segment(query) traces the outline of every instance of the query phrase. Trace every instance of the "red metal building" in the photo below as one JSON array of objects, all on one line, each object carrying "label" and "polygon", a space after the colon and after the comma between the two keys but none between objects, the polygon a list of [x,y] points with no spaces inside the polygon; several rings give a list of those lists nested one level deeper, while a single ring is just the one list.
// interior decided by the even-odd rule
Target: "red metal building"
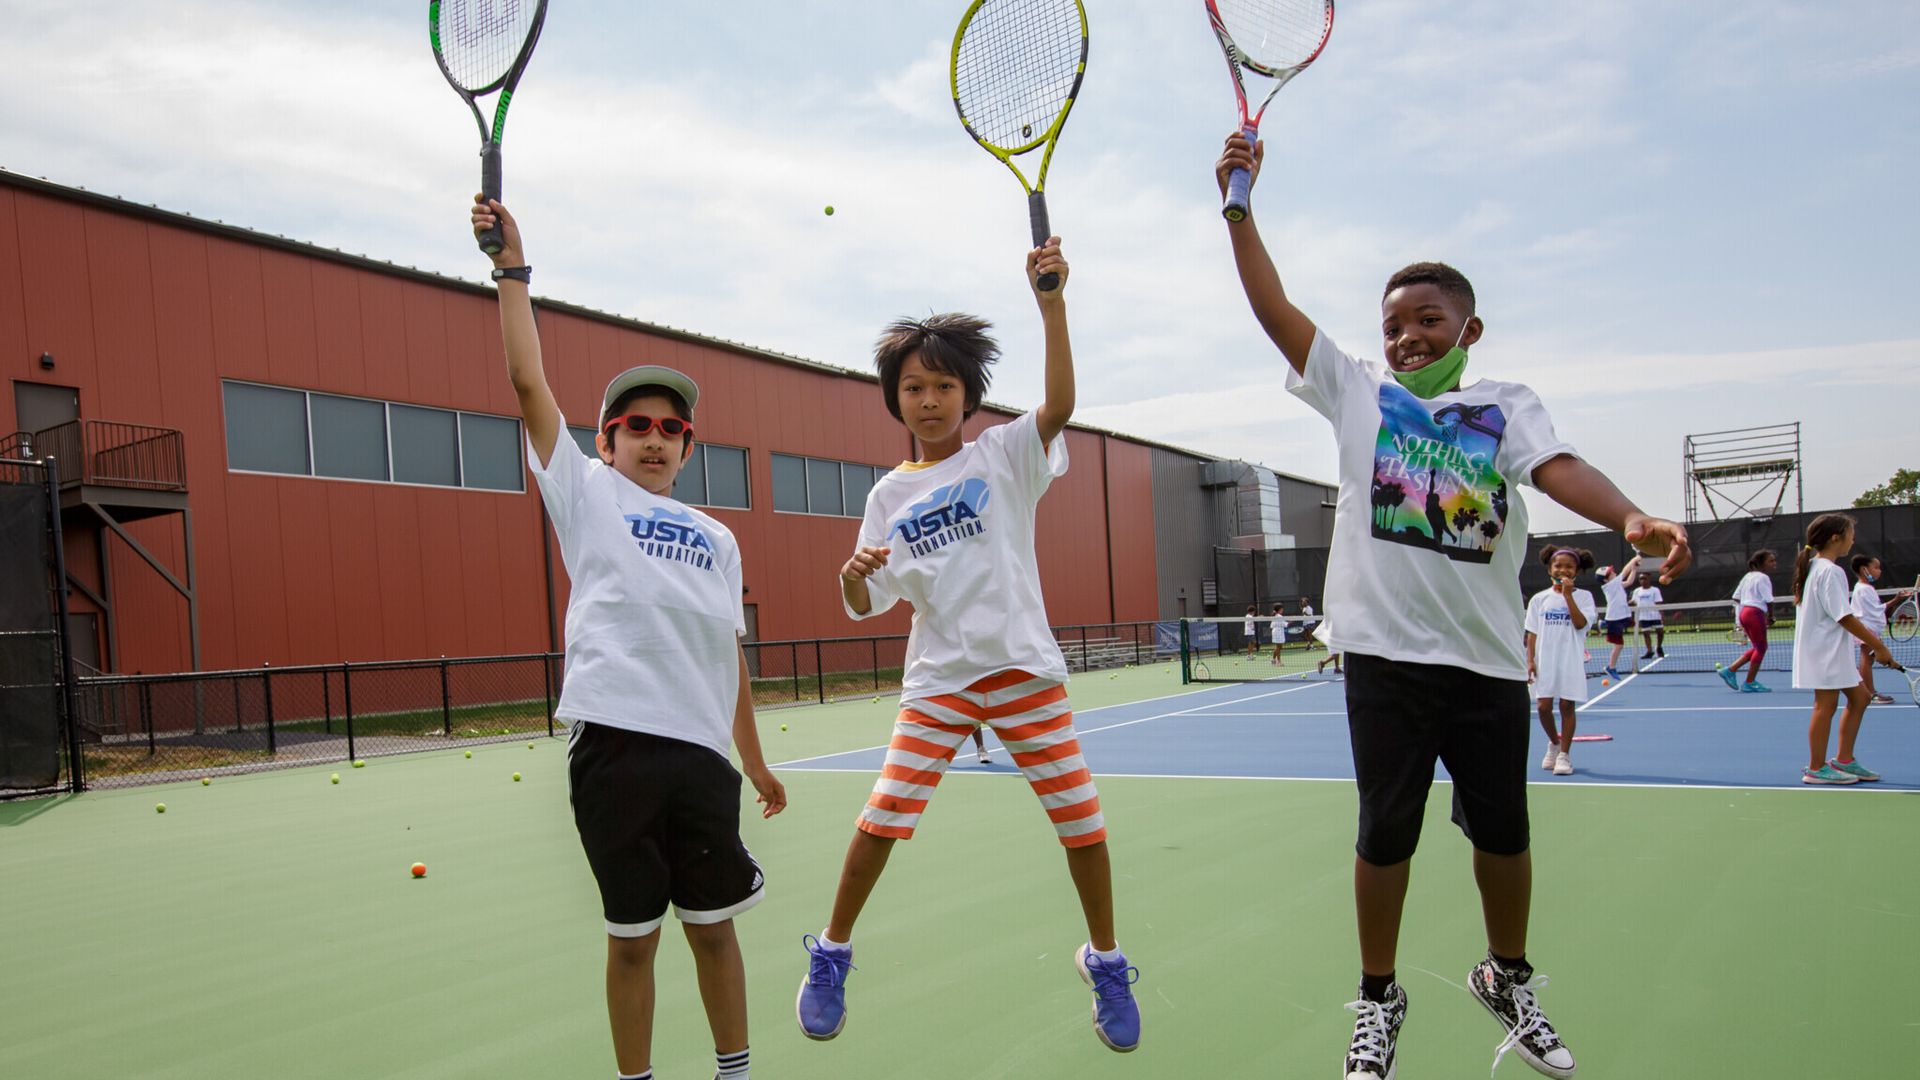
[{"label": "red metal building", "polygon": [[[0,453],[53,453],[60,460],[79,657],[106,671],[142,672],[528,652],[555,647],[567,590],[531,478],[499,456],[518,410],[505,375],[492,289],[0,172],[0,415],[15,424]],[[700,439],[713,447],[713,513],[740,538],[755,634],[761,640],[905,632],[905,610],[857,628],[841,614],[834,574],[853,544],[868,466],[888,468],[908,456],[909,438],[883,408],[871,376],[542,299],[537,302],[546,365],[563,410],[575,424],[592,424],[601,388],[618,371],[641,362],[679,366],[701,384]],[[1073,466],[1041,505],[1040,563],[1053,624],[1149,620],[1158,616],[1154,462],[1167,448],[1079,426],[1066,433]],[[972,424],[1002,423],[1009,414],[989,407]],[[790,512],[795,498],[836,512]],[[744,461],[744,477],[720,477]]]}]

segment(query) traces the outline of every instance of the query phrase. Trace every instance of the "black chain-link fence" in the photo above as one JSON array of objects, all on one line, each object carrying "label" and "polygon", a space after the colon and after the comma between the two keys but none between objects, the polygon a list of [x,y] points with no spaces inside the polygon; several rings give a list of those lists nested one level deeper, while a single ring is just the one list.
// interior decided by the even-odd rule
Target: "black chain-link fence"
[{"label": "black chain-link fence", "polygon": [[[286,667],[166,675],[104,676],[75,679],[75,709],[87,787],[118,787],[431,750],[463,745],[554,736],[563,665],[561,653]],[[900,691],[907,637],[876,637],[744,643],[755,706],[770,707],[892,694]],[[1072,672],[1145,664],[1174,655],[1155,635],[1155,623],[1117,623],[1053,628]]]}]

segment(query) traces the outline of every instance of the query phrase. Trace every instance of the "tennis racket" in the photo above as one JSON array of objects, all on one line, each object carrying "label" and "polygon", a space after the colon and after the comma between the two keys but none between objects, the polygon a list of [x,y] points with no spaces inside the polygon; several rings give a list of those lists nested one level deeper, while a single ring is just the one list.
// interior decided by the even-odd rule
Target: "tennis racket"
[{"label": "tennis racket", "polygon": [[[1044,188],[1051,157],[1084,76],[1089,39],[1086,15],[1081,0],[972,0],[957,29],[951,54],[950,84],[957,113],[969,136],[1012,171],[1027,193],[1033,245],[1040,248],[1051,235]],[[1030,184],[1012,158],[1044,147],[1036,179]],[[1035,283],[1042,292],[1059,288],[1058,274],[1042,274]]]},{"label": "tennis racket", "polygon": [[[547,0],[429,0],[429,33],[436,61],[449,83],[469,106],[481,136],[482,192],[488,200],[499,200],[502,192],[501,143],[507,111],[522,74],[538,40],[547,8]],[[479,248],[490,255],[500,251],[504,243],[500,224],[478,235]],[[500,90],[490,129],[476,102],[476,96]]]},{"label": "tennis racket", "polygon": [[1904,642],[1912,640],[1920,626],[1920,579],[1916,579],[1915,591],[1897,606],[1889,618],[1888,636],[1897,641]]},{"label": "tennis racket", "polygon": [[[1241,127],[1250,144],[1257,140],[1259,125],[1269,104],[1284,85],[1319,57],[1327,42],[1334,22],[1334,0],[1205,0],[1210,22],[1220,44],[1233,79]],[[1227,221],[1238,222],[1247,217],[1251,173],[1237,168],[1230,173],[1228,194],[1222,212]],[[1249,114],[1244,71],[1271,79],[1273,84],[1256,112]]]},{"label": "tennis racket", "polygon": [[1892,665],[1896,671],[1900,672],[1909,684],[1911,698],[1916,706],[1920,706],[1920,669],[1909,668],[1896,662]]}]

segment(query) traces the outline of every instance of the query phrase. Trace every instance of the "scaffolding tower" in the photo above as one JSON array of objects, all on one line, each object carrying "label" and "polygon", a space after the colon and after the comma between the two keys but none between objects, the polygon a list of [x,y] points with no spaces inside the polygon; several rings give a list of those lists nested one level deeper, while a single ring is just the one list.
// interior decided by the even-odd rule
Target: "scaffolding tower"
[{"label": "scaffolding tower", "polygon": [[1700,513],[1703,501],[1711,520],[1718,521],[1742,517],[1770,517],[1780,513],[1790,488],[1795,501],[1793,512],[1804,511],[1800,422],[1689,435],[1684,438],[1684,475],[1686,520],[1695,521],[1708,520]]}]

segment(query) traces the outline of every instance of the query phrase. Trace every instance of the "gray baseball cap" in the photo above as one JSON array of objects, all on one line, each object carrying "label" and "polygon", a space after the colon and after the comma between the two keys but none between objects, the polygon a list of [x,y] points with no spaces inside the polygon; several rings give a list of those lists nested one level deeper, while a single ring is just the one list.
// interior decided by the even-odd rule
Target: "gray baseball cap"
[{"label": "gray baseball cap", "polygon": [[697,385],[684,373],[664,366],[646,365],[629,369],[616,376],[608,385],[605,392],[600,417],[604,422],[608,412],[619,398],[630,391],[641,387],[656,386],[672,391],[683,399],[690,414],[694,411],[699,392]]}]

